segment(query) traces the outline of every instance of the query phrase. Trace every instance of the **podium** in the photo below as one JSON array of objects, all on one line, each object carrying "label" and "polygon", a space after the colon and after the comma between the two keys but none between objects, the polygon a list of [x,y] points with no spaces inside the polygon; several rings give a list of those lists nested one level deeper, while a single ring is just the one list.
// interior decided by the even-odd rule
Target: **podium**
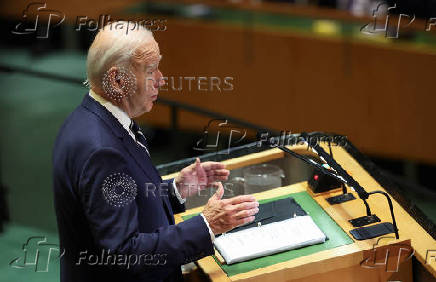
[{"label": "podium", "polygon": [[[223,264],[218,254],[200,259],[196,264],[213,281],[355,281],[413,281],[412,270],[412,261],[416,260],[431,276],[436,277],[436,242],[431,224],[426,224],[420,219],[409,214],[408,207],[400,204],[394,196],[393,204],[399,232],[399,240],[392,233],[371,239],[358,241],[351,236],[350,230],[354,229],[349,220],[365,215],[365,208],[355,191],[356,200],[333,205],[329,204],[326,199],[343,193],[340,189],[314,195],[306,181],[293,184],[268,190],[254,195],[259,201],[294,195],[305,195],[335,223],[340,231],[338,234],[333,234],[332,241],[341,235],[340,242],[332,247],[306,251],[302,249],[288,251],[287,257],[279,254],[230,265]],[[354,148],[351,143],[344,147],[332,147],[332,151],[337,162],[368,191],[381,190],[395,194],[388,180],[382,177],[375,166]],[[241,147],[239,151],[235,149],[231,155],[208,154],[201,161],[220,159],[231,170],[255,164],[265,163],[285,157],[284,153],[277,148],[263,150]],[[372,197],[367,200],[374,214],[385,222],[391,219],[389,208],[384,198]],[[175,172],[165,175],[164,179],[173,177],[185,163],[179,162],[159,167],[162,172]],[[203,207],[196,207],[176,216],[176,222],[180,222],[189,215],[200,213]],[[312,154],[302,144],[287,147],[300,154]],[[186,160],[186,164],[192,163],[192,160]]]}]

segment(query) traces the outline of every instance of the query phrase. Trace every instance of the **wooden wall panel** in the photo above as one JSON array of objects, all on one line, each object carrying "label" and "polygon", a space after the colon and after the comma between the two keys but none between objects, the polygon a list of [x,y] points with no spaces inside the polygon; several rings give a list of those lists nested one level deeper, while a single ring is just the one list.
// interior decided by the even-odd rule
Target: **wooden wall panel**
[{"label": "wooden wall panel", "polygon": [[[249,28],[210,24],[204,22],[168,20],[168,31],[155,33],[164,57],[160,67],[165,76],[204,76],[233,77],[234,90],[229,92],[218,92],[184,91],[188,84],[183,84],[184,92],[161,91],[162,97],[195,105],[212,111],[219,112],[256,124],[278,130],[305,131],[330,131],[346,135],[364,152],[396,158],[406,158],[436,163],[436,149],[430,147],[435,137],[432,108],[436,102],[433,85],[436,58],[434,54],[410,50],[394,44],[377,45],[359,42],[309,36],[304,34],[260,31]],[[180,113],[180,127],[202,130],[208,121],[204,118],[195,118],[197,115]],[[143,117],[150,123],[163,120],[163,115],[156,110]]]}]

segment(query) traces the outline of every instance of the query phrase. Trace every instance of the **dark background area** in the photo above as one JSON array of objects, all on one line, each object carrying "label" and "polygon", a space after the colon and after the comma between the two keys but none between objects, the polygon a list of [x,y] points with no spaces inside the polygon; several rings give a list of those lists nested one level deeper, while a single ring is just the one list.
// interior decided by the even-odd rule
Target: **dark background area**
[{"label": "dark background area", "polygon": [[[234,94],[212,93],[207,97],[194,93],[164,93],[152,113],[138,119],[150,142],[153,161],[157,165],[199,155],[205,152],[194,148],[202,137],[209,121],[218,118],[230,120],[230,127],[247,130],[248,136],[234,147],[254,141],[257,132],[263,130],[320,131],[333,132],[348,136],[351,142],[383,170],[413,204],[420,208],[431,221],[436,222],[436,185],[434,179],[436,168],[436,151],[433,140],[436,136],[432,109],[436,100],[434,93],[434,68],[436,60],[436,35],[424,30],[428,19],[436,16],[436,1],[388,1],[389,5],[398,5],[393,14],[416,14],[417,20],[397,39],[362,35],[359,28],[372,20],[371,13],[376,1],[367,1],[363,8],[355,8],[350,1],[321,1],[266,1],[269,6],[259,6],[261,1],[241,1],[236,4],[224,1],[191,2],[117,1],[107,5],[98,1],[89,7],[85,3],[49,2],[47,6],[68,15],[63,25],[50,29],[48,38],[38,38],[36,33],[16,35],[11,32],[22,19],[22,13],[28,2],[3,2],[0,23],[2,38],[0,45],[0,83],[4,92],[0,96],[0,125],[2,129],[0,144],[1,165],[0,176],[0,208],[3,220],[3,230],[9,232],[5,246],[13,243],[13,237],[22,244],[22,234],[43,233],[55,239],[56,228],[51,189],[51,151],[56,134],[64,119],[81,101],[87,90],[82,84],[86,77],[86,52],[96,33],[88,30],[74,31],[76,17],[85,14],[95,18],[103,14],[165,18],[169,30],[155,34],[165,58],[162,67],[165,75],[223,76],[230,75],[236,78]],[[217,150],[226,148],[229,136],[224,132]],[[370,54],[375,60],[368,65],[358,52]],[[221,52],[229,45],[234,45],[236,51],[225,56]],[[186,42],[173,40],[176,34],[186,36]],[[209,137],[214,137],[218,128],[212,128]],[[263,71],[264,77],[252,76]],[[11,257],[16,250],[8,250]]]}]

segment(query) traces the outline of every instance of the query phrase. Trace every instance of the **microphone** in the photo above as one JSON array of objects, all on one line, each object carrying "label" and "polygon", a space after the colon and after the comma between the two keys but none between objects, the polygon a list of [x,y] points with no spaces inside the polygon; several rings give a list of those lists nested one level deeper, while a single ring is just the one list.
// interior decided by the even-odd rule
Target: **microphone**
[{"label": "microphone", "polygon": [[[274,137],[270,137],[266,139],[262,139],[258,141],[257,146],[259,147],[264,146],[268,146],[272,148],[276,148],[276,147],[285,152],[288,154],[292,155],[294,157],[299,159],[313,167],[321,171],[321,172],[334,178],[342,183],[347,184],[347,181],[342,177],[331,170],[326,168],[312,159],[307,157],[303,155],[301,155],[289,149],[285,146],[284,145],[280,145],[280,137],[276,136]],[[308,144],[305,140],[304,142]],[[262,143],[265,142],[265,144]]]},{"label": "microphone", "polygon": [[[309,138],[311,137],[308,133],[304,132],[299,135],[300,140],[310,148],[325,162],[333,169],[333,171],[324,167],[308,157],[301,155],[287,148],[284,144],[280,145],[280,137],[272,137],[265,139],[260,139],[258,142],[258,146],[264,146],[263,142],[267,145],[273,148],[276,147],[285,152],[297,158],[314,167],[327,175],[331,176],[352,188],[358,195],[365,205],[366,209],[367,215],[349,221],[353,226],[358,228],[351,230],[350,232],[356,239],[361,240],[369,239],[390,233],[395,233],[396,239],[399,239],[398,230],[394,214],[392,201],[390,197],[386,192],[379,190],[373,191],[368,193],[358,182],[343,169],[341,165],[337,163],[335,159],[330,155],[316,142],[312,145]],[[380,220],[375,214],[372,214],[367,200],[369,196],[375,194],[381,194],[386,197],[389,207],[392,219],[392,223],[381,223],[367,227],[360,227]],[[264,136],[265,132],[261,135]]]}]

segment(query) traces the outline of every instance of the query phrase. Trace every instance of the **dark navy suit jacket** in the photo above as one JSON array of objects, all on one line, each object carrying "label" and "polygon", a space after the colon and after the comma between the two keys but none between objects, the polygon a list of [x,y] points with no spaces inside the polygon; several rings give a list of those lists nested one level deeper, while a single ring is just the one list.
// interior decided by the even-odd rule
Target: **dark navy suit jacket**
[{"label": "dark navy suit jacket", "polygon": [[145,150],[135,142],[114,116],[104,107],[87,94],[83,101],[67,119],[61,128],[56,141],[53,154],[55,207],[57,218],[61,250],[65,252],[61,259],[61,282],[114,281],[175,281],[181,279],[180,266],[213,253],[213,248],[208,228],[201,216],[195,216],[175,226],[173,213],[184,211],[184,206],[176,199],[171,183],[162,180]]}]

